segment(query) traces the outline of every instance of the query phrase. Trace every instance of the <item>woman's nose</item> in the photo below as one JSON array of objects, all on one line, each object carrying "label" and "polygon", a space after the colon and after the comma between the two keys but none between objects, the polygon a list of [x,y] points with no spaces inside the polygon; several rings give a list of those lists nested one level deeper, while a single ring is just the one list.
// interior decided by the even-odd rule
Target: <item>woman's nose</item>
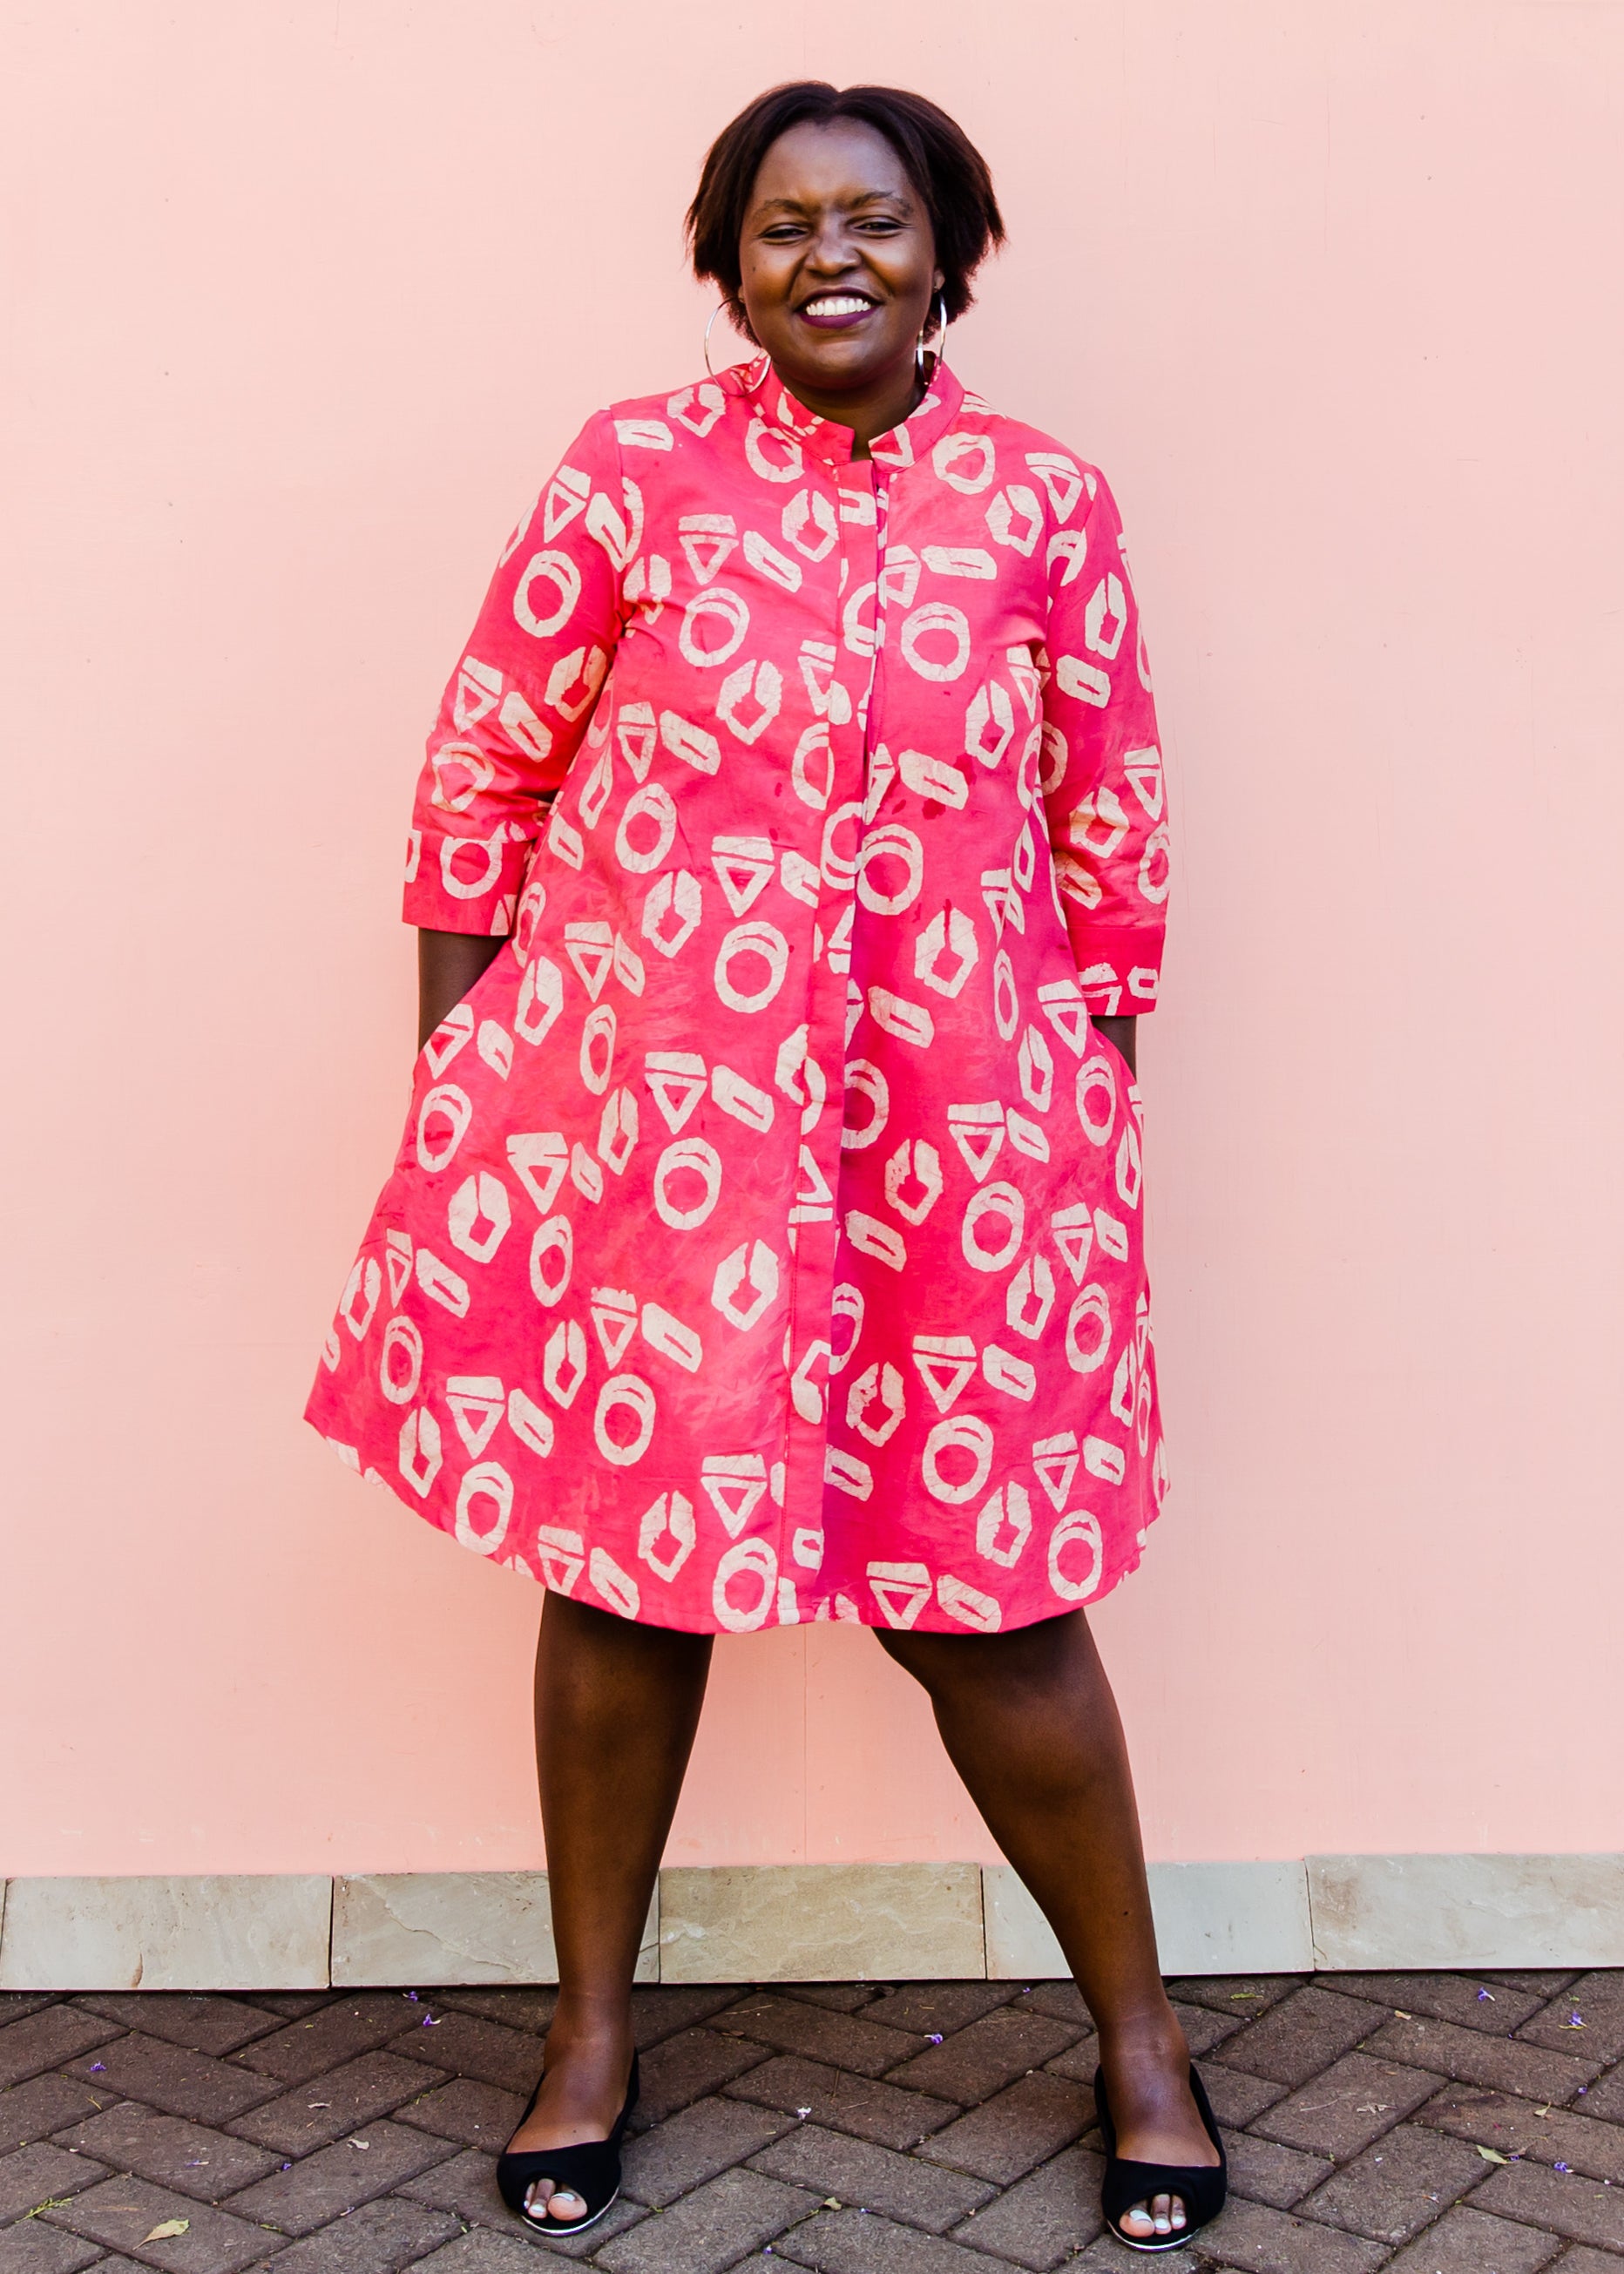
[{"label": "woman's nose", "polygon": [[809,255],[814,265],[823,271],[837,270],[851,266],[853,258],[851,240],[842,222],[831,219],[818,231]]}]

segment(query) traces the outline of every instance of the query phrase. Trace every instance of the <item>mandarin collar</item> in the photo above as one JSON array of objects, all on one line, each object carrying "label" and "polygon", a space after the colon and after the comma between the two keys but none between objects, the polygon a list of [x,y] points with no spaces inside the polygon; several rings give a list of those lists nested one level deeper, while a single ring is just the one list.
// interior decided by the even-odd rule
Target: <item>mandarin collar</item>
[{"label": "mandarin collar", "polygon": [[[853,463],[853,435],[852,428],[824,419],[807,410],[782,384],[764,355],[749,363],[734,365],[720,376],[725,389],[744,399],[763,421],[793,437],[806,453],[830,465],[839,466]],[[891,470],[910,465],[930,450],[950,426],[964,402],[964,388],[950,368],[939,361],[923,398],[904,422],[873,441],[869,457],[876,466]]]}]

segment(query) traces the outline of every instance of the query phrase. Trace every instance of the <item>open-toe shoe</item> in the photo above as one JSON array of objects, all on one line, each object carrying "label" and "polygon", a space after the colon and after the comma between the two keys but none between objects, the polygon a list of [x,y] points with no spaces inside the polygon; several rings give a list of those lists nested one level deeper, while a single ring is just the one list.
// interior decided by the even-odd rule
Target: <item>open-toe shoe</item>
[{"label": "open-toe shoe", "polygon": [[[1192,2095],[1219,2159],[1217,2165],[1182,2167],[1121,2158],[1117,2156],[1116,2128],[1110,2113],[1102,2072],[1096,2070],[1094,2090],[1107,2160],[1101,2187],[1101,2208],[1110,2233],[1124,2247],[1143,2253],[1162,2253],[1182,2248],[1222,2211],[1227,2196],[1227,2160],[1220,2132],[1200,2077],[1192,2063],[1189,2078]],[[1186,2225],[1166,2235],[1129,2236],[1119,2224],[1129,2210],[1149,2203],[1157,2194],[1179,2197],[1185,2211]]]},{"label": "open-toe shoe", "polygon": [[[595,2224],[619,2197],[621,2178],[620,2147],[627,2126],[639,2095],[639,2067],[634,2052],[626,2100],[607,2139],[542,2150],[505,2152],[498,2157],[496,2177],[499,2192],[508,2207],[539,2233],[560,2237],[576,2234]],[[533,2186],[543,2179],[553,2180],[556,2191],[574,2193],[587,2204],[583,2215],[570,2221],[552,2217],[544,2206],[539,2211],[530,2209],[527,2199]],[[520,2127],[534,2110],[542,2088],[539,2081]]]}]

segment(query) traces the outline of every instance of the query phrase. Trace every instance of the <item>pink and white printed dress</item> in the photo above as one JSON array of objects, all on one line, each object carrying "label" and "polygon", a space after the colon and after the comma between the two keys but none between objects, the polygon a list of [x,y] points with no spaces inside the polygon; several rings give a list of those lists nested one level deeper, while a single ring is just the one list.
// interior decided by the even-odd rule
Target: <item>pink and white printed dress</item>
[{"label": "pink and white printed dress", "polygon": [[1163,779],[1147,673],[1115,504],[1100,475],[1043,434],[993,411],[941,368],[914,414],[854,463],[850,430],[806,413],[762,362],[592,418],[508,543],[432,736],[410,840],[407,921],[512,939],[420,1054],[403,1142],[345,1288],[307,1412],[343,1457],[469,1547],[613,1614],[697,1632],[831,1619],[952,1632],[1018,1627],[1099,1599],[1136,1563],[1164,1478],[1141,1235],[1140,1103],[1124,1062],[1088,1020],[1154,1005],[1169,879]]}]

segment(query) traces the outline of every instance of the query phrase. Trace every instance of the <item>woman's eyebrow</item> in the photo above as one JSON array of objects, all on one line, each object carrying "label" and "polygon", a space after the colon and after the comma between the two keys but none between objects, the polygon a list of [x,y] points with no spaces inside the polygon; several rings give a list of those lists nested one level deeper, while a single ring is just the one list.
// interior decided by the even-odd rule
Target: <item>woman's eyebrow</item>
[{"label": "woman's eyebrow", "polygon": [[[889,203],[906,209],[911,207],[912,200],[905,191],[873,189],[847,199],[832,201],[844,205],[849,210],[877,203]],[[754,215],[762,215],[776,212],[783,212],[799,215],[818,210],[818,201],[779,197],[763,200],[753,208]]]}]

